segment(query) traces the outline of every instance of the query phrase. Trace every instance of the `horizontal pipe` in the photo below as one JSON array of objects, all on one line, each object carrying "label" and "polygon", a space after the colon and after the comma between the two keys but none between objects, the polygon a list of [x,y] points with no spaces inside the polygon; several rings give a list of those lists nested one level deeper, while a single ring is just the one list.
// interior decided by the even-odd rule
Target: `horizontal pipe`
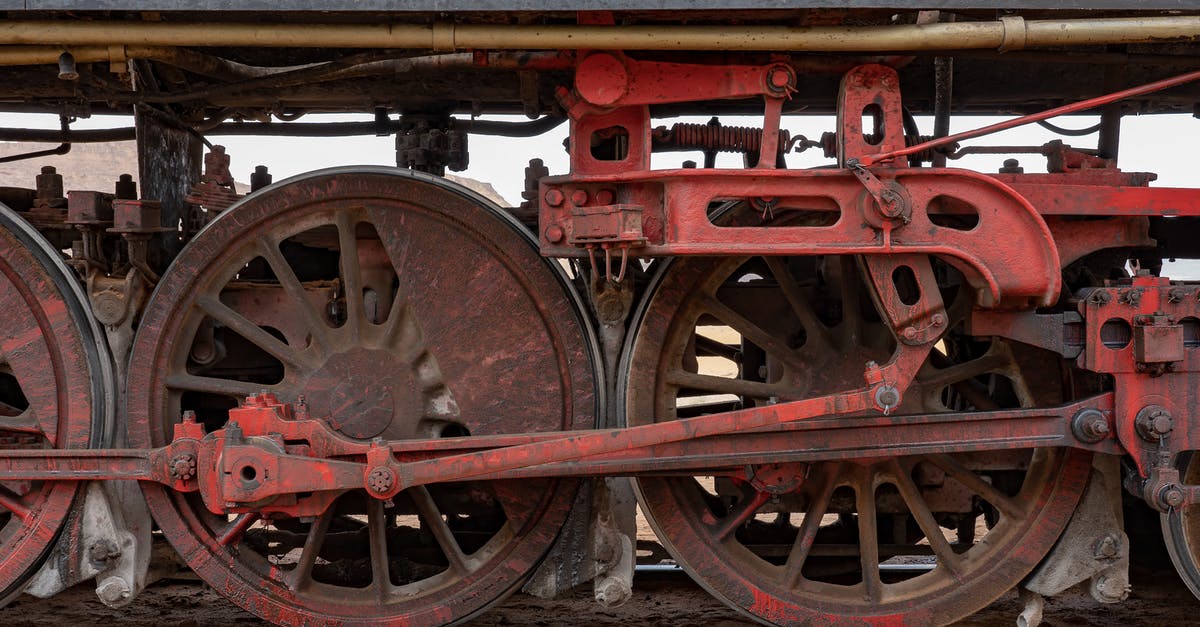
[{"label": "horizontal pipe", "polygon": [[644,25],[616,26],[578,25],[410,24],[295,24],[93,21],[5,21],[0,24],[0,45],[95,46],[215,46],[317,48],[383,48],[445,51],[483,49],[506,50],[545,50],[568,49],[863,52],[992,49],[1010,50],[1030,47],[1152,43],[1200,38],[1200,16],[1030,20],[1010,16],[994,21],[876,26],[678,26]]},{"label": "horizontal pipe", "polygon": [[[335,137],[376,135],[381,128],[376,122],[272,123],[239,122],[219,124],[201,133],[206,136],[275,136],[298,137]],[[0,128],[0,141],[35,142],[99,143],[134,140],[136,136],[134,127],[76,130],[65,131],[46,129]],[[525,122],[513,122],[489,120],[467,120],[452,118],[454,127],[470,134],[509,137],[532,137],[549,131],[564,123],[566,118],[548,116]],[[393,120],[385,126],[391,134],[403,130],[401,122]]]}]

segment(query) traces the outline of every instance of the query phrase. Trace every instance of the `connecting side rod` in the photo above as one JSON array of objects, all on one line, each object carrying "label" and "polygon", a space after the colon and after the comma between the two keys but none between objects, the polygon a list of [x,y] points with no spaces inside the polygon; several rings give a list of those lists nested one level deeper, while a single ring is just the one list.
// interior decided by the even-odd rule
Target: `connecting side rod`
[{"label": "connecting side rod", "polygon": [[[762,428],[584,455],[576,459],[506,469],[492,468],[473,479],[492,480],[574,476],[654,474],[693,470],[741,469],[744,465],[1042,447],[1075,447],[1113,455],[1122,452],[1116,438],[1106,437],[1094,442],[1081,439],[1070,417],[1084,415],[1111,415],[1114,395],[1108,392],[1059,407],[920,415],[882,416],[830,416],[795,421]],[[107,480],[136,480],[171,484],[180,478],[170,472],[170,459],[191,447],[177,444],[153,450],[129,449],[24,450],[0,451],[0,481]],[[510,450],[515,447],[596,436],[596,431],[515,434],[422,440],[401,440],[388,443],[388,450],[403,464],[480,452]],[[331,461],[323,458],[291,455],[292,461],[315,466]],[[368,465],[357,462],[337,461],[354,465],[361,473]],[[328,485],[324,489],[344,489],[358,485]],[[225,441],[226,454],[236,454],[232,445]],[[609,431],[598,435],[611,438]]]},{"label": "connecting side rod", "polygon": [[970,139],[1045,120],[1062,115],[1084,111],[1125,99],[1154,92],[1200,80],[1200,70],[1187,73],[1090,99],[1077,102],[975,129],[935,139],[897,150],[858,157],[857,164],[864,167]]}]

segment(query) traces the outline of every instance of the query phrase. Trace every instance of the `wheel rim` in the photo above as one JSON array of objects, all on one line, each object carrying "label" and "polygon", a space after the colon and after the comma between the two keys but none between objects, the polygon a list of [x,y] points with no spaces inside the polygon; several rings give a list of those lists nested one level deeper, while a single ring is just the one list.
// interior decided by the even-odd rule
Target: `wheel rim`
[{"label": "wheel rim", "polygon": [[[0,446],[7,448],[84,448],[105,444],[111,412],[112,372],[106,347],[73,275],[56,251],[30,226],[7,207],[0,205],[0,306],[8,315],[0,339]],[[77,492],[77,484],[68,482],[0,482],[0,600],[6,602],[19,593],[54,542]]]},{"label": "wheel rim", "polygon": [[[313,416],[328,416],[330,426],[353,439],[442,437],[589,428],[599,414],[594,342],[582,320],[579,305],[558,269],[539,258],[528,235],[486,200],[441,179],[388,168],[321,171],[288,181],[245,199],[207,227],[180,255],[149,302],[132,353],[131,380],[147,383],[130,393],[131,441],[140,446],[162,445],[183,409],[194,409],[209,429],[219,426],[232,399],[263,388],[289,403],[305,399]],[[469,619],[519,586],[550,546],[570,507],[576,481],[464,483],[411,489],[396,497],[393,509],[357,490],[342,495],[327,513],[311,521],[211,517],[196,498],[149,486],[146,497],[160,527],[197,573],[244,608],[276,622],[381,622],[441,624]]]},{"label": "wheel rim", "polygon": [[[1189,505],[1160,514],[1164,543],[1177,572],[1185,584],[1197,598],[1200,598],[1200,506]],[[1200,459],[1193,452],[1182,454],[1178,464],[1181,469],[1181,482],[1186,485],[1194,485],[1200,478]]]},{"label": "wheel rim", "polygon": [[[1040,450],[1017,457],[1002,454],[999,467],[988,470],[984,460],[951,456],[864,460],[731,469],[698,477],[644,477],[636,480],[640,503],[653,529],[680,565],[713,594],[760,621],[783,624],[831,621],[926,624],[951,622],[976,611],[1014,585],[1038,563],[1062,531],[1086,483],[1088,456],[1077,452]],[[744,404],[803,398],[856,387],[866,360],[886,361],[894,343],[870,305],[853,259],[738,259],[677,261],[659,273],[652,297],[642,306],[640,328],[624,363],[626,421],[633,425],[723,410]],[[945,411],[988,402],[977,386],[983,376],[1020,375],[1009,347],[995,345],[960,364],[926,364],[899,411]],[[1009,382],[1004,401],[1017,407],[1037,401],[1037,385]],[[933,569],[913,575],[896,574],[913,562],[931,564]],[[748,471],[772,479],[768,489],[745,480]],[[739,374],[757,366],[763,381],[746,381]],[[941,531],[949,521],[957,521],[958,535]],[[1022,469],[1015,484],[1012,469]]]}]

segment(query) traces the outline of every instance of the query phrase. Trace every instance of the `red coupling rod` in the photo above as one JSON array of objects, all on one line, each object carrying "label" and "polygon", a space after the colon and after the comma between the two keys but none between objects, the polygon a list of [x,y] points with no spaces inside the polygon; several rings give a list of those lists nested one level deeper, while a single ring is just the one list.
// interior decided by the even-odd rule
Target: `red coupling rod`
[{"label": "red coupling rod", "polygon": [[1049,119],[1061,115],[1084,111],[1132,97],[1151,93],[1195,81],[1200,79],[1200,70],[1128,89],[1001,122],[984,127],[920,143],[894,151],[858,157],[855,164],[847,164],[866,167],[877,163],[911,155],[934,148]]}]

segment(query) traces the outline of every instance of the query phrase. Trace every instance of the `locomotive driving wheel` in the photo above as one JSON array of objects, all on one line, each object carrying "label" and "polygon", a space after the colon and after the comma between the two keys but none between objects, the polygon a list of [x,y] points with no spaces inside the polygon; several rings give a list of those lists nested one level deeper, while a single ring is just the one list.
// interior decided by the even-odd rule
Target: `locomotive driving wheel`
[{"label": "locomotive driving wheel", "polygon": [[[102,445],[107,435],[114,397],[111,364],[103,339],[73,274],[64,264],[60,253],[16,213],[0,204],[0,310],[5,311],[5,322],[0,333],[0,448],[46,449],[85,448]],[[78,484],[69,482],[0,481],[0,601],[6,602],[17,595],[39,566],[43,555],[51,548],[76,495]]]},{"label": "locomotive driving wheel", "polygon": [[[775,624],[945,624],[975,612],[1018,583],[1049,550],[1068,521],[1089,475],[1089,457],[1074,450],[1033,450],[846,460],[718,469],[689,476],[640,477],[636,483],[641,506],[657,535],[677,562],[714,595],[760,621]],[[834,393],[859,387],[866,361],[886,362],[896,342],[874,308],[855,258],[678,259],[658,273],[653,294],[640,310],[640,326],[624,364],[624,412],[629,426]],[[949,306],[951,332],[945,335],[906,394],[898,414],[1031,406],[1062,401],[1056,362],[1030,348],[964,337],[957,326],[965,300]],[[943,281],[947,298],[958,292],[950,279]]]},{"label": "locomotive driving wheel", "polygon": [[[1189,590],[1200,600],[1200,505],[1186,505],[1160,514],[1161,527],[1164,542],[1175,569]],[[1194,485],[1200,481],[1200,456],[1193,452],[1188,452],[1179,456],[1177,463],[1180,470],[1180,481],[1186,485]]]},{"label": "locomotive driving wheel", "polygon": [[[209,430],[225,425],[227,410],[247,395],[268,390],[285,402],[306,403],[310,414],[341,434],[358,440],[450,437],[591,428],[600,412],[594,341],[561,269],[538,256],[532,239],[514,220],[474,193],[434,176],[382,168],[324,170],[271,186],[228,209],[184,248],[149,302],[133,348],[128,413],[134,446],[163,446],[184,411],[192,411]],[[552,544],[572,502],[578,482],[550,480],[471,482],[411,488],[385,503],[359,490],[342,493],[323,515],[311,518],[247,514],[213,516],[196,496],[147,485],[147,500],[159,526],[192,568],[219,591],[257,615],[279,623],[447,624],[471,618],[519,587]]]}]

